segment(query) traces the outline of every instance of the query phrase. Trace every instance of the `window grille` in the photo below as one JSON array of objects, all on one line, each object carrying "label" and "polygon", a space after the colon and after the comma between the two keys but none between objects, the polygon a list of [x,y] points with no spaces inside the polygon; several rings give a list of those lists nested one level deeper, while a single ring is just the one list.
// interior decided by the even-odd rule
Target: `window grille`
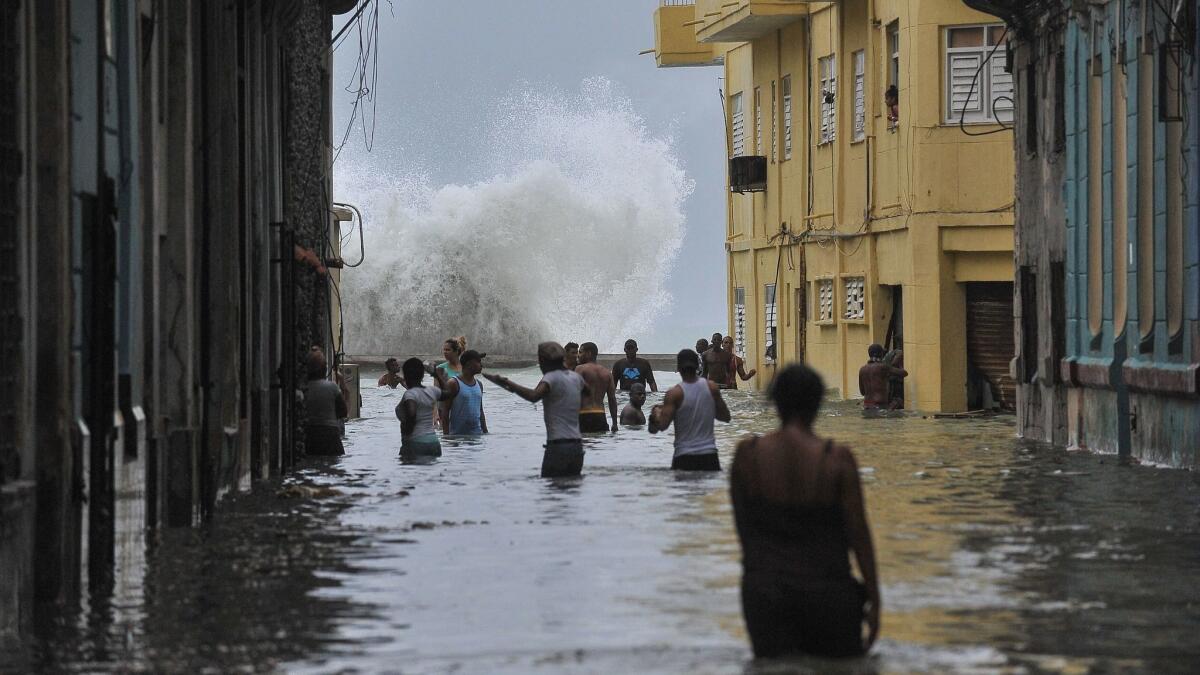
[{"label": "window grille", "polygon": [[742,99],[742,93],[738,92],[730,97],[730,105],[732,125],[732,154],[736,157],[745,155],[744,123],[744,117]]},{"label": "window grille", "polygon": [[734,345],[735,353],[740,356],[745,356],[745,334],[746,320],[745,289],[742,287],[737,287],[734,293]]},{"label": "window grille", "polygon": [[854,123],[852,141],[859,141],[865,139],[865,50],[859,50],[853,53],[854,79]]},{"label": "window grille", "polygon": [[783,112],[783,145],[784,143],[783,156],[784,160],[791,160],[792,148],[792,101],[791,80],[790,75],[783,77],[782,82]]},{"label": "window grille", "polygon": [[831,323],[834,319],[834,284],[833,279],[819,279],[817,282],[817,292],[818,322],[825,323]]},{"label": "window grille", "polygon": [[837,86],[836,69],[836,59],[835,55],[819,58],[819,83],[820,89],[818,97],[820,102],[820,127],[819,144],[830,143],[836,139],[836,90]]},{"label": "window grille", "polygon": [[946,32],[946,87],[947,123],[958,123],[960,119],[968,123],[1012,123],[1014,107],[1014,85],[1011,73],[1006,72],[1007,52],[999,43],[1004,30],[1002,25],[951,27]]},{"label": "window grille", "polygon": [[843,279],[844,286],[845,308],[843,318],[847,320],[858,321],[865,319],[865,282],[864,277],[847,277]]}]

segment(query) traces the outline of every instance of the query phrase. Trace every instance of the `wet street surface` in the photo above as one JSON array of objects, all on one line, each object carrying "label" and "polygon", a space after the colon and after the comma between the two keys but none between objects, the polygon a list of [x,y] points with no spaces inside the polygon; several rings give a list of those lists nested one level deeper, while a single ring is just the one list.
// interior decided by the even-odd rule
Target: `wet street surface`
[{"label": "wet street surface", "polygon": [[[1068,452],[1014,440],[1012,419],[862,418],[855,403],[829,404],[818,421],[818,432],[850,444],[858,454],[879,564],[884,606],[882,637],[870,657],[850,662],[753,663],[739,612],[739,552],[727,494],[727,476],[670,472],[672,433],[652,437],[642,428],[589,438],[582,479],[549,480],[538,478],[544,432],[540,409],[487,384],[485,404],[491,435],[479,440],[443,440],[443,457],[424,465],[400,463],[400,426],[392,412],[402,392],[376,389],[369,374],[363,379],[364,419],[349,422],[346,457],[307,461],[300,472],[225,501],[213,522],[199,529],[161,531],[114,592],[97,594],[82,613],[59,616],[43,633],[0,655],[0,670],[255,672],[789,672],[799,667],[824,672],[1195,672],[1200,660],[1200,478],[1193,472],[1116,464],[1115,457]],[[727,468],[737,438],[774,427],[774,416],[755,394],[730,392],[733,424],[717,426],[722,462]],[[531,386],[539,375],[529,369],[505,373]]]}]

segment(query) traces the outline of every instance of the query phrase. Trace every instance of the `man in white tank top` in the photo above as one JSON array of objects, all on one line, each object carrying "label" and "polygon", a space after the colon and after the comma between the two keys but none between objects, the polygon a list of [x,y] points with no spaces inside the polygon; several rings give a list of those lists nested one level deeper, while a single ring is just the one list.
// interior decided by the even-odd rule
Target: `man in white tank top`
[{"label": "man in white tank top", "polygon": [[663,403],[652,408],[649,423],[649,431],[653,433],[668,428],[673,420],[675,424],[674,455],[671,468],[679,470],[720,471],[714,432],[714,419],[729,423],[731,416],[716,384],[698,376],[699,356],[691,349],[684,349],[677,354],[677,369],[683,381],[666,392]]},{"label": "man in white tank top", "polygon": [[541,471],[542,477],[578,476],[581,472],[584,454],[579,424],[579,413],[582,401],[589,390],[582,377],[564,366],[565,350],[556,342],[544,342],[538,345],[538,359],[543,378],[533,389],[520,385],[501,375],[485,374],[483,376],[504,389],[534,403],[542,401],[547,438]]}]

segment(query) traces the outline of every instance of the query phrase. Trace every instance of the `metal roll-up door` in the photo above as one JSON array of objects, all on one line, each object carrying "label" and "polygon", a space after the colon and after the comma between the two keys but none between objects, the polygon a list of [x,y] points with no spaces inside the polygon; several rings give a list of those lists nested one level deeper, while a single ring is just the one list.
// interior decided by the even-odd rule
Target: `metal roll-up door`
[{"label": "metal roll-up door", "polygon": [[982,373],[990,383],[993,394],[1002,409],[1015,410],[1016,396],[1016,384],[1009,374],[1009,364],[1015,353],[1013,325],[1013,284],[1005,282],[967,283],[966,304],[967,351],[969,378],[973,367]]}]

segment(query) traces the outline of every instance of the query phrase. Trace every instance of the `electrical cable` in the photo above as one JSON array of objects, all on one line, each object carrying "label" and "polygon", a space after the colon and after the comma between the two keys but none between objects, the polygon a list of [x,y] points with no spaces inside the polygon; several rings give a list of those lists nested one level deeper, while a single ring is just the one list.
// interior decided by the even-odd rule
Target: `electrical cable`
[{"label": "electrical cable", "polygon": [[1004,42],[1009,30],[1006,25],[1000,37],[975,72],[962,109],[959,112],[959,123],[960,131],[967,136],[978,137],[1001,133],[1012,130],[1012,125],[1006,125],[997,118],[995,110],[996,104],[999,100],[1007,98],[1011,102],[1012,98],[1004,97],[998,97],[991,102],[991,111],[993,117],[1001,128],[979,133],[968,131],[965,125],[966,106],[975,90],[975,86],[983,70],[991,60],[998,49]]}]

